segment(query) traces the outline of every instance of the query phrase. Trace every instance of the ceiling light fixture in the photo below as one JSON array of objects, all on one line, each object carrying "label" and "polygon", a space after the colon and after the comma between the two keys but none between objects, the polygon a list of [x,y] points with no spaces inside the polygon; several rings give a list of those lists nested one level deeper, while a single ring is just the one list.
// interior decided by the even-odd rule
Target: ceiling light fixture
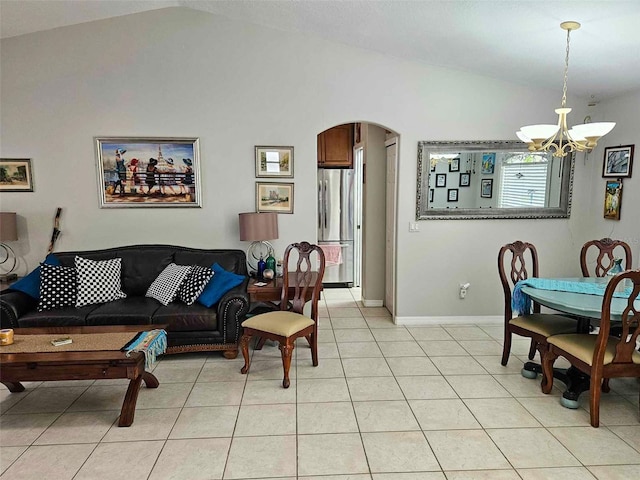
[{"label": "ceiling light fixture", "polygon": [[574,151],[583,151],[595,148],[599,139],[611,131],[615,127],[615,122],[584,123],[580,125],[576,125],[570,130],[567,126],[567,115],[572,109],[566,106],[567,82],[569,58],[570,31],[580,29],[580,23],[572,21],[567,21],[560,24],[560,28],[567,31],[566,51],[562,100],[561,107],[555,110],[559,117],[557,125],[549,124],[544,124],[523,126],[516,134],[520,140],[529,144],[529,151],[549,151],[556,157],[563,157]]}]

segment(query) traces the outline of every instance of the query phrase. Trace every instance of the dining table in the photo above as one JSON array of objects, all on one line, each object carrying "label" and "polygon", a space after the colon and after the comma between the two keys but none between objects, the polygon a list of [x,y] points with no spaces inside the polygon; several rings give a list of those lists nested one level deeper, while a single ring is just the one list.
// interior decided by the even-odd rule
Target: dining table
[{"label": "dining table", "polygon": [[[559,286],[555,289],[537,288],[524,282],[521,286],[521,292],[540,305],[577,318],[577,333],[588,333],[591,329],[593,321],[601,319],[603,297],[606,286],[611,277],[575,277],[569,278],[539,279]],[[578,399],[581,393],[589,390],[590,382],[589,376],[572,367],[566,369],[554,368],[554,377],[563,382],[567,387],[562,396],[561,404],[567,408],[575,409],[579,407]],[[614,296],[611,303],[611,321],[620,320],[623,311],[628,305],[628,300],[621,290],[618,296]],[[541,373],[541,366],[534,362],[525,362],[524,372]],[[640,297],[634,302],[634,307],[640,311]]]}]

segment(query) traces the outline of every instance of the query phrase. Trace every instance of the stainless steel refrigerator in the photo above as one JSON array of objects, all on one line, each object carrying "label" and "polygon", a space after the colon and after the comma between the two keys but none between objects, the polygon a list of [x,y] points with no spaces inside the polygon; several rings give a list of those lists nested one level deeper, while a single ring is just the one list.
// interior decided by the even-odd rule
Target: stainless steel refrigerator
[{"label": "stainless steel refrigerator", "polygon": [[353,169],[318,169],[318,242],[325,254],[326,265],[323,284],[329,285],[352,287],[354,280],[354,187],[355,173]]}]

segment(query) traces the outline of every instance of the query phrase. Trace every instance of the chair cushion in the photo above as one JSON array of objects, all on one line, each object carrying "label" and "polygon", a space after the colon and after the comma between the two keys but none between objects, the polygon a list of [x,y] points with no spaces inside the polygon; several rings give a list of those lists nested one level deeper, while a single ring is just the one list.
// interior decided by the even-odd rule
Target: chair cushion
[{"label": "chair cushion", "polygon": [[537,314],[528,315],[512,318],[509,323],[537,334],[547,337],[554,335],[566,333],[575,333],[577,330],[577,320],[559,315],[543,314]]},{"label": "chair cushion", "polygon": [[[567,334],[563,335],[557,335],[548,339],[548,343],[557,347],[586,363],[591,366],[593,361],[593,356],[597,341],[599,335],[583,334]],[[609,337],[604,357],[604,365],[611,364],[615,354],[615,349],[620,339],[616,337]],[[635,350],[632,357],[633,364],[640,364],[640,354]]]},{"label": "chair cushion", "polygon": [[242,327],[249,328],[266,332],[285,337],[289,337],[302,330],[314,324],[313,320],[306,316],[291,312],[281,311],[274,311],[252,317],[246,320],[242,323]]}]

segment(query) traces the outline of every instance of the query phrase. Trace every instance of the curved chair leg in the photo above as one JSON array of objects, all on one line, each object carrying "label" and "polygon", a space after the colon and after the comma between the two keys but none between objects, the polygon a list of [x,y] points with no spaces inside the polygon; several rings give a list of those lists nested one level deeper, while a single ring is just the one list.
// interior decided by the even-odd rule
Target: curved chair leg
[{"label": "curved chair leg", "polygon": [[241,369],[241,373],[244,374],[248,373],[250,368],[249,344],[251,337],[252,336],[245,333],[241,338],[240,342],[240,346],[242,351],[245,362],[244,366]]},{"label": "curved chair leg", "polygon": [[531,339],[530,349],[528,355],[528,359],[532,361],[535,356],[535,355],[537,348],[537,342],[533,339]]},{"label": "curved chair leg", "polygon": [[281,351],[284,373],[283,384],[282,382],[284,388],[289,388],[290,384],[289,375],[290,367],[291,363],[292,353],[294,349],[294,345],[291,339],[286,339],[284,344],[280,342],[279,348]]},{"label": "curved chair leg", "polygon": [[507,327],[505,327],[505,332],[503,346],[503,351],[501,363],[504,367],[505,366],[507,365],[510,353],[511,345],[511,339],[512,335],[510,331],[509,331]]},{"label": "curved chair leg", "polygon": [[602,382],[602,392],[607,393],[611,392],[610,391],[609,380],[609,378],[604,378]]},{"label": "curved chair leg", "polygon": [[316,331],[310,335],[311,339],[310,341],[312,357],[312,362],[313,366],[318,366],[318,348],[317,344],[318,336],[317,331]]},{"label": "curved chair leg", "polygon": [[547,394],[551,392],[553,385],[553,365],[558,356],[557,354],[549,350],[542,357],[542,370],[543,376],[541,384],[541,389],[543,393]]},{"label": "curved chair leg", "polygon": [[601,376],[593,375],[591,378],[591,382],[589,394],[590,394],[590,422],[592,426],[596,428],[599,427],[599,408],[601,392],[601,384],[602,378]]}]

